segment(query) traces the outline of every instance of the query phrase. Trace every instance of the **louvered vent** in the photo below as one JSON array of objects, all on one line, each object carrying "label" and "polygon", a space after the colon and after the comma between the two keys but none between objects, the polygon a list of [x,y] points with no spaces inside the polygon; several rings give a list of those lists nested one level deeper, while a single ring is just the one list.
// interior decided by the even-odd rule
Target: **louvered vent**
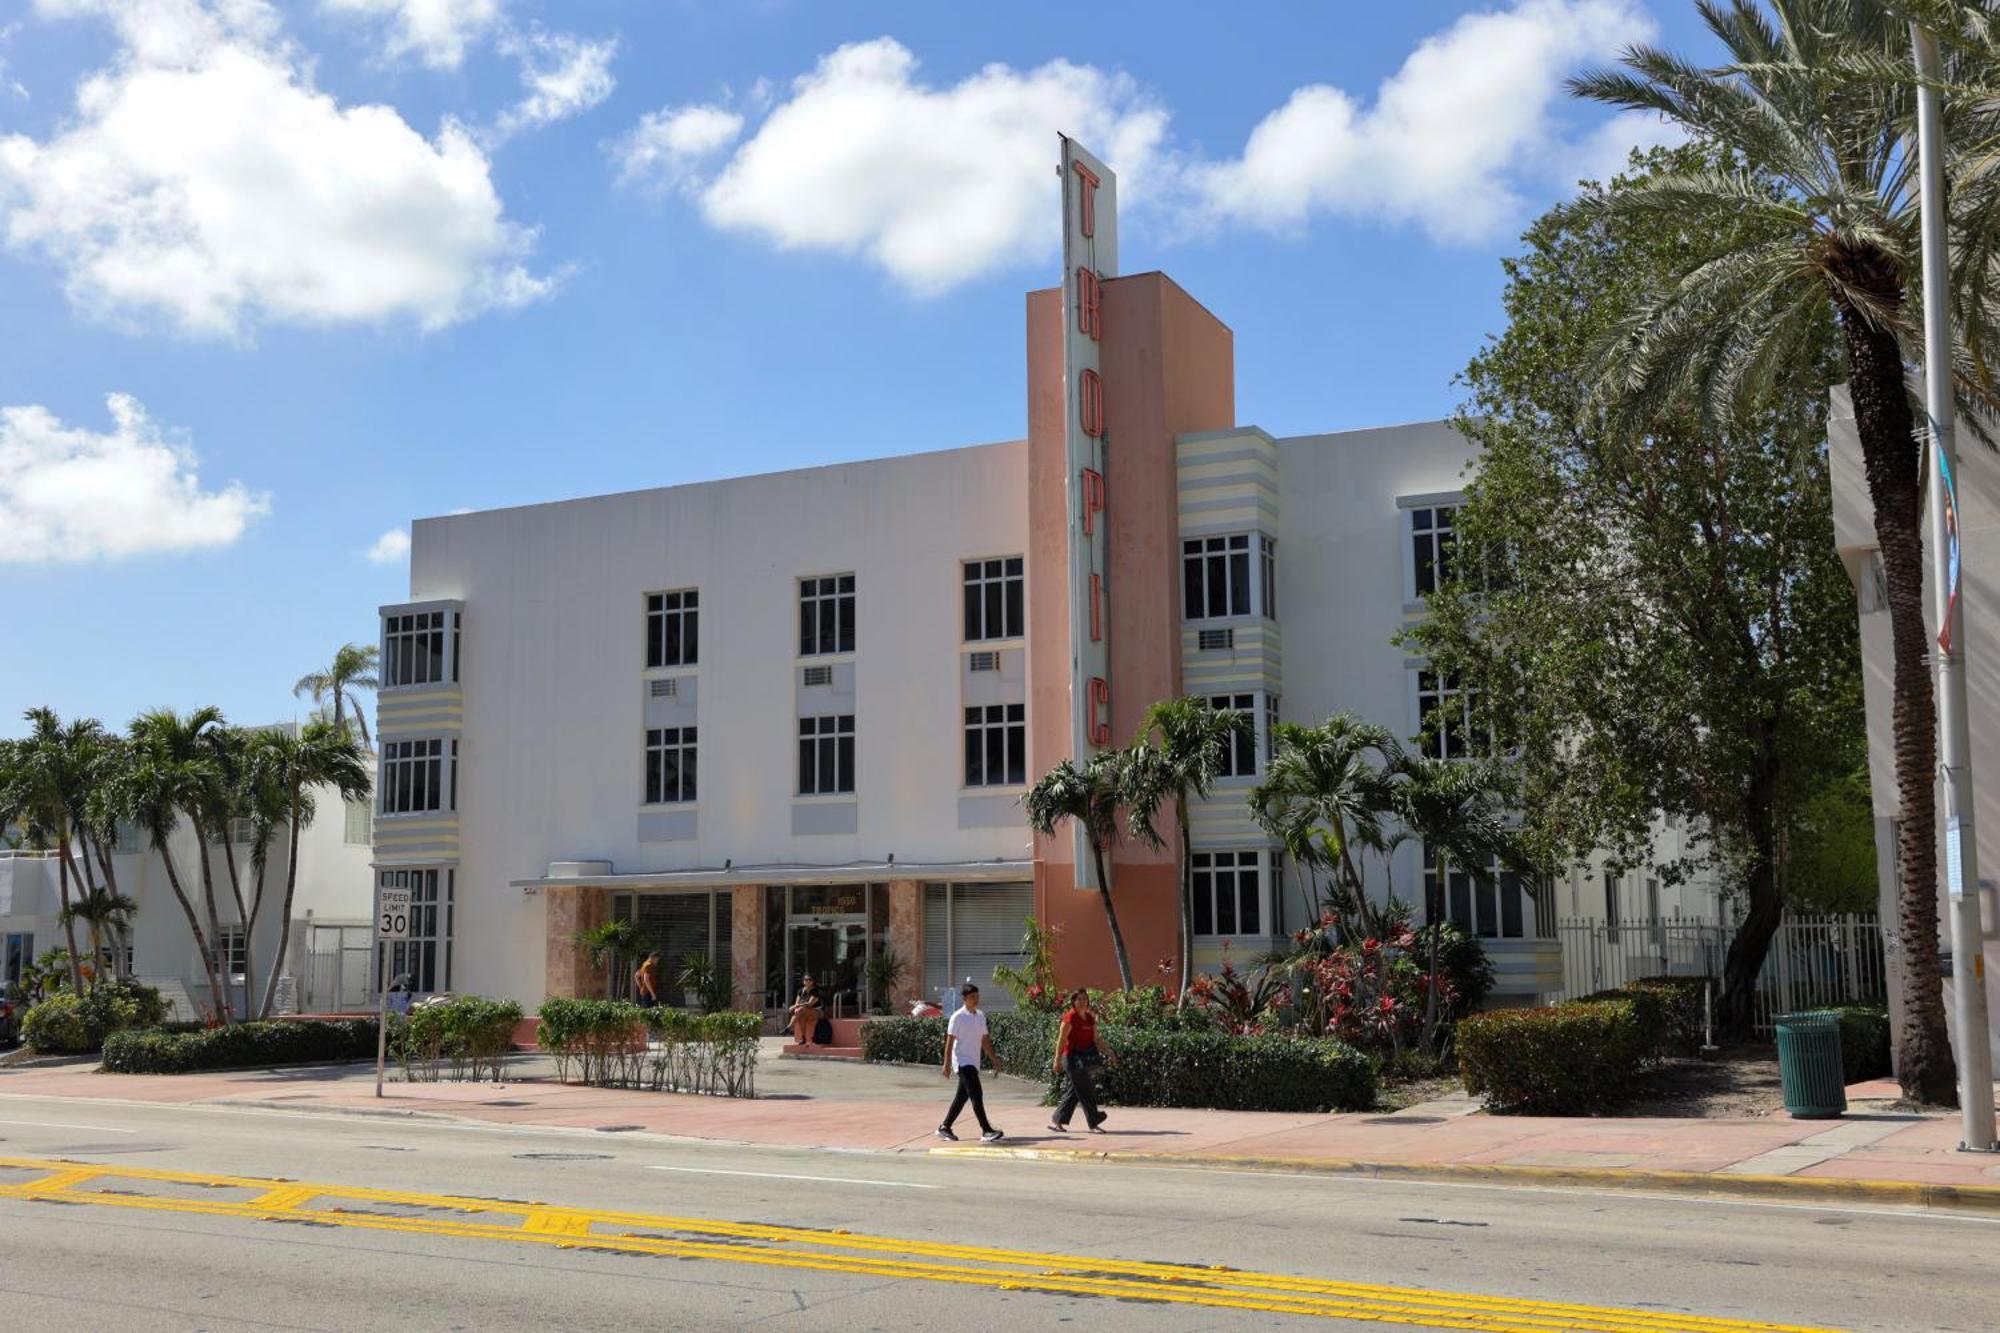
[{"label": "louvered vent", "polygon": [[1234,628],[1229,628],[1200,630],[1198,636],[1198,650],[1203,651],[1211,651],[1234,650]]},{"label": "louvered vent", "polygon": [[804,668],[803,682],[806,687],[827,686],[832,685],[832,668],[828,666],[809,666]]},{"label": "louvered vent", "polygon": [[663,678],[650,681],[650,695],[655,698],[672,697],[678,696],[678,680],[674,678]]},{"label": "louvered vent", "polygon": [[969,655],[969,669],[974,672],[990,672],[999,670],[999,653],[992,651],[975,651]]}]

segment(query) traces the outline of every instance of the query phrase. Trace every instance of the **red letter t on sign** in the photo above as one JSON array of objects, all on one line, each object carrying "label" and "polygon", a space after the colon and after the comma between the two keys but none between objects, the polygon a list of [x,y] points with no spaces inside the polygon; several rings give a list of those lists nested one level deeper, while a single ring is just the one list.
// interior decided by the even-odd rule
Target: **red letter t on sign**
[{"label": "red letter t on sign", "polygon": [[1081,234],[1086,237],[1094,237],[1094,195],[1101,179],[1079,160],[1071,163],[1081,180]]}]

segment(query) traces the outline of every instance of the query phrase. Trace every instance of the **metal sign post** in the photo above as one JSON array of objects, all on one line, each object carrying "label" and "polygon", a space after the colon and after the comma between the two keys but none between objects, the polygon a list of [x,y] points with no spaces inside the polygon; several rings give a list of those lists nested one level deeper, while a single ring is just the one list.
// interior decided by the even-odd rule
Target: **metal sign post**
[{"label": "metal sign post", "polygon": [[386,1057],[386,1023],[388,990],[391,983],[389,960],[383,945],[407,939],[409,931],[412,895],[410,889],[381,887],[378,891],[375,919],[377,959],[380,970],[378,993],[378,1043],[375,1096],[382,1098]]}]

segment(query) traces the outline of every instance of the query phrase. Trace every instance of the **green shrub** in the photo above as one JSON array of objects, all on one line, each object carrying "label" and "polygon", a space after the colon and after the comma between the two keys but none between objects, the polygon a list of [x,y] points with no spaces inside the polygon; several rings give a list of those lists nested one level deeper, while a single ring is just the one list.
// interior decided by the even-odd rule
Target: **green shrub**
[{"label": "green shrub", "polygon": [[1195,1004],[1177,1008],[1164,986],[1153,985],[1127,990],[1090,990],[1090,1003],[1102,1024],[1109,1027],[1152,1030],[1181,1031],[1207,1030],[1213,1026],[1210,1016]]},{"label": "green shrub", "polygon": [[1621,1003],[1630,1005],[1635,1026],[1635,1035],[1642,1061],[1656,1061],[1667,1053],[1669,1042],[1669,996],[1661,989],[1635,985],[1586,994],[1570,1003],[1589,1005]]},{"label": "green shrub", "polygon": [[538,1042],[555,1057],[558,1078],[595,1086],[628,1087],[746,1097],[754,1096],[754,1072],[764,1018],[756,1013],[723,1012],[700,1014],[664,1007],[648,1009],[619,1001],[549,998],[539,1008]]},{"label": "green shrub", "polygon": [[631,1081],[625,1066],[635,1055],[643,1057],[646,1010],[629,1002],[552,996],[538,1007],[537,1043],[554,1057],[558,1081],[578,1081],[590,1086],[619,1086]]},{"label": "green shrub", "polygon": [[1441,922],[1414,930],[1414,944],[1406,953],[1421,973],[1428,969],[1433,935],[1436,941],[1438,971],[1447,981],[1454,999],[1450,1019],[1455,1020],[1475,1011],[1491,992],[1495,981],[1494,968],[1477,936],[1447,922]]},{"label": "green shrub", "polygon": [[[1295,1111],[1366,1108],[1375,1102],[1375,1074],[1367,1058],[1339,1041],[1274,1035],[1232,1036],[1215,1030],[1181,1031],[1162,1028],[1121,1028],[1099,1023],[1100,1041],[1118,1056],[1117,1063],[1099,1068],[1098,1080],[1104,1101],[1129,1106],[1158,1106]],[[1051,1100],[1057,1088],[1052,1070],[1057,1022],[1051,1015],[1015,1012],[991,1014],[988,1025],[996,1050],[1013,1073],[1047,1082]],[[878,1062],[942,1065],[945,1018],[873,1019],[862,1026],[863,1059]]]},{"label": "green shrub", "polygon": [[157,989],[127,980],[104,980],[79,996],[64,990],[34,1005],[23,1018],[22,1041],[42,1053],[79,1054],[100,1050],[108,1034],[129,1028],[154,1026],[164,1020],[167,1008]]},{"label": "green shrub", "polygon": [[1613,1104],[1628,1094],[1643,1062],[1655,1047],[1657,1036],[1642,1029],[1633,997],[1625,996],[1585,1003],[1491,1011],[1470,1016],[1459,1025],[1457,1040],[1462,1080],[1469,1093],[1484,1096],[1489,1111],[1557,1115],[1587,1114]]},{"label": "green shrub", "polygon": [[1665,1001],[1665,1052],[1685,1056],[1698,1053],[1705,1041],[1705,1002],[1709,979],[1704,977],[1659,976],[1638,979],[1628,984],[1628,990],[1648,990],[1660,993]]},{"label": "green shrub", "polygon": [[1889,1075],[1892,1069],[1890,1024],[1887,1009],[1881,1005],[1850,1005],[1831,1010],[1839,1017],[1844,1082],[1849,1084]]},{"label": "green shrub", "polygon": [[377,1031],[374,1019],[257,1021],[195,1031],[169,1031],[158,1029],[127,1029],[109,1034],[104,1043],[103,1068],[107,1073],[170,1074],[291,1064],[326,1063],[371,1058],[376,1051]]},{"label": "green shrub", "polygon": [[523,1016],[519,1003],[467,995],[420,1002],[406,1015],[392,1015],[389,1038],[392,1054],[401,1063],[406,1081],[438,1081],[448,1075],[452,1081],[499,1081],[513,1046],[514,1034]]}]

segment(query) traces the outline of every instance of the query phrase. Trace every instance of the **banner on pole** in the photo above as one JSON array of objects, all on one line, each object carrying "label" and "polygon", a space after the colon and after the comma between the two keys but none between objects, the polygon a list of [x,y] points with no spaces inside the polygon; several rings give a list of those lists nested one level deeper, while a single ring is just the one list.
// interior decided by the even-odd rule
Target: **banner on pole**
[{"label": "banner on pole", "polygon": [[1947,656],[1953,652],[1953,627],[1960,593],[1961,567],[1959,520],[1955,480],[1950,464],[1937,433],[1933,431],[1934,449],[1942,483],[1944,529],[1946,537],[1947,575],[1947,592],[1943,616],[1938,635],[1938,644]]}]

